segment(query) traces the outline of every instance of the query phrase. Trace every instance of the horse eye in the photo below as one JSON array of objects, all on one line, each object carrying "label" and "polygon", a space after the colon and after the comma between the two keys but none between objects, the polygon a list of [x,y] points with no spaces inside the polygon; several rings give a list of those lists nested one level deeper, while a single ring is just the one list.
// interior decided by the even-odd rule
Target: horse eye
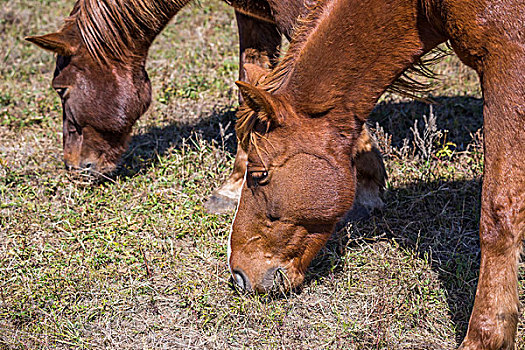
[{"label": "horse eye", "polygon": [[69,135],[76,134],[80,134],[79,130],[76,125],[72,124],[74,125],[70,125],[67,131],[68,131]]},{"label": "horse eye", "polygon": [[249,174],[254,184],[258,185],[262,185],[267,183],[268,177],[268,172],[266,171],[251,171]]},{"label": "horse eye", "polygon": [[60,87],[55,89],[57,93],[60,97],[60,98],[65,99],[69,93],[69,88],[64,87]]}]

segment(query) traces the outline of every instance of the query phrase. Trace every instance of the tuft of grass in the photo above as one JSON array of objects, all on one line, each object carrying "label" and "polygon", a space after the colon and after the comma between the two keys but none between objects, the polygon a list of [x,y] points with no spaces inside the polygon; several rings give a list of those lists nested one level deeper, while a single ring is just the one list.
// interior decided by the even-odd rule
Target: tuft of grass
[{"label": "tuft of grass", "polygon": [[[63,171],[61,151],[61,112],[58,99],[50,88],[54,57],[23,41],[23,36],[54,31],[73,6],[73,1],[7,0],[0,11],[0,160],[0,348],[15,349],[75,348],[84,349],[246,348],[427,349],[454,349],[464,336],[473,301],[479,265],[478,231],[480,182],[483,166],[481,96],[476,76],[452,55],[436,66],[443,78],[432,96],[436,103],[432,107],[386,94],[369,119],[384,154],[389,177],[385,212],[366,221],[350,223],[334,235],[310,266],[303,289],[281,298],[240,295],[231,290],[226,262],[226,243],[232,215],[207,215],[201,206],[212,190],[225,180],[232,166],[235,144],[233,125],[238,93],[233,87],[238,72],[236,30],[232,9],[220,2],[204,1],[181,12],[153,45],[147,68],[153,83],[154,101],[148,113],[140,119],[119,171],[101,182]],[[521,316],[518,333],[518,349],[525,349],[525,321]],[[524,270],[520,264],[520,301],[525,301]]]}]

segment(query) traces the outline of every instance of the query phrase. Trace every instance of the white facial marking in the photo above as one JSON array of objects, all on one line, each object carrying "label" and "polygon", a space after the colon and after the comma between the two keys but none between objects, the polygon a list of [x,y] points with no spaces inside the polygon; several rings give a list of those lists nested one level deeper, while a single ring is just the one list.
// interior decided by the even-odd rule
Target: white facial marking
[{"label": "white facial marking", "polygon": [[242,188],[243,188],[246,181],[247,174],[246,170],[244,176],[243,181],[241,187],[241,193],[239,196],[235,213],[230,229],[227,248],[227,260],[229,269],[231,274],[233,275],[233,272],[230,264],[231,250],[231,243],[233,227],[233,224],[236,218],[238,212],[239,206],[242,196]]}]

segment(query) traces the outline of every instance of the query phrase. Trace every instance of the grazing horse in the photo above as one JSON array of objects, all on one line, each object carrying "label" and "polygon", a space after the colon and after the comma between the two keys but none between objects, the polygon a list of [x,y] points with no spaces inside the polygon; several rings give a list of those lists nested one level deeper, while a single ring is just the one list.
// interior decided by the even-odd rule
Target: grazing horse
[{"label": "grazing horse", "polygon": [[228,247],[228,261],[235,285],[249,291],[267,292],[278,288],[291,289],[302,283],[308,265],[330,236],[336,224],[352,206],[355,196],[356,170],[354,160],[361,130],[375,103],[389,85],[424,54],[447,40],[463,62],[476,70],[480,78],[484,99],[484,144],[485,156],[480,225],[481,263],[476,295],[467,333],[460,349],[514,349],[518,318],[517,267],[525,229],[525,2],[520,0],[320,0],[296,31],[286,56],[270,73],[254,66],[245,65],[250,83],[237,82],[245,102],[238,113],[237,135],[248,156],[247,171]]},{"label": "grazing horse", "polygon": [[[88,169],[94,173],[112,171],[125,150],[133,125],[147,109],[151,100],[151,85],[145,67],[148,51],[155,37],[162,31],[169,21],[189,0],[78,0],[70,16],[59,31],[47,35],[27,37],[28,40],[43,48],[57,53],[56,68],[52,85],[62,100],[63,112],[63,137],[64,161],[67,168]],[[245,80],[242,67],[244,63],[252,63],[268,68],[276,61],[281,41],[281,32],[290,37],[297,18],[305,14],[310,0],[235,0],[227,2],[236,9],[240,46],[240,79]],[[362,150],[358,151],[360,158],[360,202],[367,210],[383,205],[378,195],[386,179],[382,159],[365,128],[361,140]],[[239,146],[232,174],[223,186],[217,190],[207,203],[207,209],[212,212],[222,212],[235,208],[245,171],[246,155]]]}]

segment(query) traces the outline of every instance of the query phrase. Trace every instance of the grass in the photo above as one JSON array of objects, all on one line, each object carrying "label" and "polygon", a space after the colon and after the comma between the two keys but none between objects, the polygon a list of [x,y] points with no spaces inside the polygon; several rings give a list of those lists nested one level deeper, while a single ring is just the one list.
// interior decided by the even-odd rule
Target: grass
[{"label": "grass", "polygon": [[[281,299],[239,295],[230,288],[226,260],[226,242],[232,215],[207,215],[201,206],[207,197],[226,178],[232,165],[234,144],[233,125],[238,96],[233,82],[238,74],[236,28],[232,10],[220,2],[207,0],[180,13],[155,43],[147,66],[154,86],[154,101],[148,113],[140,119],[121,169],[109,180],[97,182],[64,171],[61,158],[61,112],[59,100],[50,87],[54,57],[23,41],[23,36],[55,30],[73,5],[73,1],[31,0],[6,0],[0,12],[0,158],[0,349],[80,348],[91,349],[253,348],[334,349],[454,349],[464,336],[475,293],[479,263],[478,229],[481,174],[483,167],[481,96],[476,76],[452,55],[435,67],[443,76],[432,97],[438,102],[432,107],[386,94],[369,119],[385,155],[389,178],[385,212],[365,222],[349,223],[335,235],[310,266],[303,290]],[[518,349],[525,349],[525,322],[522,314],[518,334]],[[520,300],[525,301],[524,270],[520,264]],[[424,141],[414,141],[416,132]]]}]

